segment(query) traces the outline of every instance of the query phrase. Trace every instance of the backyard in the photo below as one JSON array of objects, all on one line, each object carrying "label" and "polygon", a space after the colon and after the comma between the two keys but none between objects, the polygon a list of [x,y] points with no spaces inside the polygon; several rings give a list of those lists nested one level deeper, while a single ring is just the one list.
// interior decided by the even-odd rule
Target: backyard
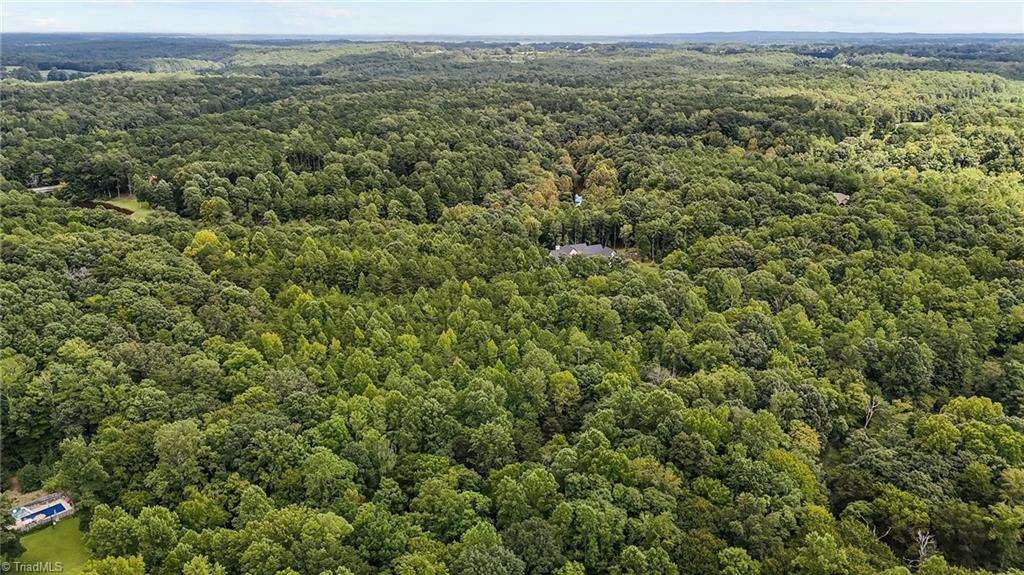
[{"label": "backyard", "polygon": [[138,220],[143,219],[153,211],[146,203],[140,202],[133,196],[122,196],[117,198],[105,201],[105,203],[132,211],[130,218]]},{"label": "backyard", "polygon": [[79,527],[80,518],[76,517],[71,517],[61,521],[54,525],[42,528],[24,536],[21,541],[26,551],[17,559],[21,563],[52,563],[60,562],[63,574],[76,574],[82,572],[82,568],[89,558],[89,553],[85,546]]}]

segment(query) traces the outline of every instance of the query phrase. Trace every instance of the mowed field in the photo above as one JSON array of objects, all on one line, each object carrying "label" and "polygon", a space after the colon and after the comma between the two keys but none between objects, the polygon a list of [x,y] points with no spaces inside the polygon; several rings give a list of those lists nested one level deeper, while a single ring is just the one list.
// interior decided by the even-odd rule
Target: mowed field
[{"label": "mowed field", "polygon": [[54,525],[33,532],[23,537],[21,541],[26,551],[17,559],[21,563],[29,563],[46,562],[51,563],[60,562],[63,574],[74,574],[81,573],[84,565],[90,558],[79,529],[80,519],[76,517],[72,517],[63,520]]},{"label": "mowed field", "polygon": [[133,196],[126,196],[104,201],[109,204],[132,211],[132,213],[129,217],[132,219],[139,220],[143,219],[154,211],[144,202],[140,202]]}]

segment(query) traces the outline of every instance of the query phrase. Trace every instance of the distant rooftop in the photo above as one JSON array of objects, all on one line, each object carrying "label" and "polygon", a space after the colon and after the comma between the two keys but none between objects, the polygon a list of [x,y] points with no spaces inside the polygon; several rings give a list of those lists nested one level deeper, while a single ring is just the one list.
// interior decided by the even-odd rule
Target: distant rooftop
[{"label": "distant rooftop", "polygon": [[616,251],[610,248],[598,244],[592,245],[583,243],[558,246],[550,251],[550,255],[557,259],[576,256],[612,258],[617,257]]}]

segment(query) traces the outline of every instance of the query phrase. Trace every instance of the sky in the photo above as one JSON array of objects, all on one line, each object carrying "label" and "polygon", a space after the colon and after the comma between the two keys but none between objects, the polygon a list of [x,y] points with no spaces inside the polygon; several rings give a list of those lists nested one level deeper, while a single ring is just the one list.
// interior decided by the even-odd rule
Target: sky
[{"label": "sky", "polygon": [[820,1],[618,2],[614,1],[510,2],[475,1],[445,2],[423,0],[363,2],[326,1],[312,2],[295,0],[210,2],[153,0],[97,1],[52,0],[48,1],[4,0],[0,2],[0,32],[132,32],[210,34],[360,35],[624,35],[749,30],[948,33],[1024,33],[1024,0],[971,2],[877,1]]}]

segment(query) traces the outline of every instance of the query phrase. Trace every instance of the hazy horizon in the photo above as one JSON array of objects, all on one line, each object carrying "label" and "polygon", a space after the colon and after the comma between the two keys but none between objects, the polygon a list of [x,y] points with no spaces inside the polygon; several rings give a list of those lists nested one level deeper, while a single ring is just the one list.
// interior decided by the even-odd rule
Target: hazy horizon
[{"label": "hazy horizon", "polygon": [[2,31],[8,33],[128,33],[155,34],[317,36],[353,37],[362,36],[540,37],[549,36],[615,37],[675,34],[755,32],[902,34],[1024,34],[1024,2],[679,2],[586,2],[572,1],[548,3],[526,2],[317,2],[295,1],[249,2],[166,2],[162,1],[104,2],[52,0],[48,2],[9,0],[2,5]]},{"label": "hazy horizon", "polygon": [[673,37],[768,35],[864,37],[883,36],[903,37],[910,36],[935,37],[993,37],[998,38],[1019,37],[1024,40],[1024,32],[877,32],[873,31],[855,32],[844,32],[833,30],[753,30],[709,30],[697,32],[671,32],[620,34],[530,34],[526,33],[488,34],[426,33],[409,34],[393,33],[258,33],[176,32],[116,31],[99,30],[37,31],[12,30],[3,32],[8,35],[29,36],[97,36],[188,37],[220,39],[227,38],[260,38],[290,40],[310,39],[368,41],[379,39],[411,40],[440,38],[473,40],[486,39],[514,40],[527,38],[533,39],[629,39]]}]

